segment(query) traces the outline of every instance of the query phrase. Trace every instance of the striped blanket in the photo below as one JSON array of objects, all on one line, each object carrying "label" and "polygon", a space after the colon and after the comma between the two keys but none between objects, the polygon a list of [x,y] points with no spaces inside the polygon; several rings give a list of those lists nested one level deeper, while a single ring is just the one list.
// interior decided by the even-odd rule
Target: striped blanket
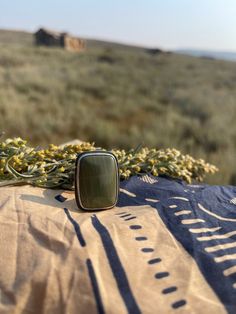
[{"label": "striped blanket", "polygon": [[1,188],[0,209],[0,313],[106,313],[113,314],[132,313],[236,313],[236,187],[228,186],[188,185],[180,181],[146,175],[141,177],[134,177],[121,183],[119,201],[115,209],[97,212],[83,212],[77,209],[73,192],[35,188],[28,186]]}]

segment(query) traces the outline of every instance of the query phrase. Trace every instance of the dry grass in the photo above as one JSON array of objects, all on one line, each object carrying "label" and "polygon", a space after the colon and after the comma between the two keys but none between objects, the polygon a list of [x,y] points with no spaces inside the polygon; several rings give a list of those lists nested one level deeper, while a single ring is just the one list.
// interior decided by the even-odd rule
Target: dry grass
[{"label": "dry grass", "polygon": [[220,183],[236,183],[232,181],[235,176],[236,128],[236,63],[203,59],[167,53],[152,55],[141,49],[90,41],[86,52],[79,54],[67,52],[60,49],[39,47],[34,47],[32,34],[0,31],[0,129],[5,131],[8,137],[19,136],[29,139],[32,144],[41,145],[51,142],[58,144],[76,138],[88,141],[95,141],[97,146],[127,148],[136,146],[141,142],[150,147],[174,147],[197,157],[201,157],[217,165],[221,171],[209,182]]}]

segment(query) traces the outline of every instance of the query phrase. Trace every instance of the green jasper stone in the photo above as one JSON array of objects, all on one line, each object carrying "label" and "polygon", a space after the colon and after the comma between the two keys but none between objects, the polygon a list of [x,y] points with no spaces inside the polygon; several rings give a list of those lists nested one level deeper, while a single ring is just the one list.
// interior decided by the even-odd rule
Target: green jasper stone
[{"label": "green jasper stone", "polygon": [[81,158],[79,166],[79,179],[78,177],[79,187],[78,185],[79,191],[80,199],[82,207],[89,209],[104,209],[108,207],[113,207],[117,201],[118,177],[118,172],[116,159],[111,155],[98,155],[94,154],[90,156],[88,155]]}]

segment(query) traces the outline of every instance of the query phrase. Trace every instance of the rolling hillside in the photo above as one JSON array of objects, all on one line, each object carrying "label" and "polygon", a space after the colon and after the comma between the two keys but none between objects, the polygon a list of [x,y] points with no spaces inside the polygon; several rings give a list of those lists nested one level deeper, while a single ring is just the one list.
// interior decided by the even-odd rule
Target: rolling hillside
[{"label": "rolling hillside", "polygon": [[89,40],[87,49],[84,53],[76,54],[59,49],[34,46],[32,33],[0,30],[0,121],[1,129],[8,137],[19,136],[29,139],[31,143],[41,145],[51,142],[59,143],[76,138],[96,142],[97,146],[112,147],[133,147],[142,142],[147,146],[164,147],[175,147],[195,156],[205,158],[220,167],[220,172],[211,179],[211,183],[223,184],[232,183],[236,184],[236,168],[235,164],[236,140],[236,63],[224,61],[206,59],[165,52],[154,54],[147,49]]}]

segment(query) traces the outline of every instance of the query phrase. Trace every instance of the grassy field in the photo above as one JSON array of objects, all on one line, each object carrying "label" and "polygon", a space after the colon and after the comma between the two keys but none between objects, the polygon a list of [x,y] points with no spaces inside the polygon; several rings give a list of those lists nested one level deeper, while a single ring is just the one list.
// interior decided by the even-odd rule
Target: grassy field
[{"label": "grassy field", "polygon": [[60,143],[76,138],[89,141],[95,141],[96,145],[108,148],[114,147],[127,148],[137,146],[140,142],[150,147],[175,147],[196,157],[202,157],[215,164],[220,168],[220,172],[210,179],[209,183],[226,184],[236,184],[236,168],[235,164],[236,138],[236,63],[223,61],[212,60],[169,53],[152,54],[146,49],[88,40],[87,49],[84,53],[76,54],[59,49],[34,46],[33,35],[28,33],[0,30],[0,122],[1,130],[6,132],[7,137],[18,136],[26,138],[33,144],[44,145],[50,142]]}]

